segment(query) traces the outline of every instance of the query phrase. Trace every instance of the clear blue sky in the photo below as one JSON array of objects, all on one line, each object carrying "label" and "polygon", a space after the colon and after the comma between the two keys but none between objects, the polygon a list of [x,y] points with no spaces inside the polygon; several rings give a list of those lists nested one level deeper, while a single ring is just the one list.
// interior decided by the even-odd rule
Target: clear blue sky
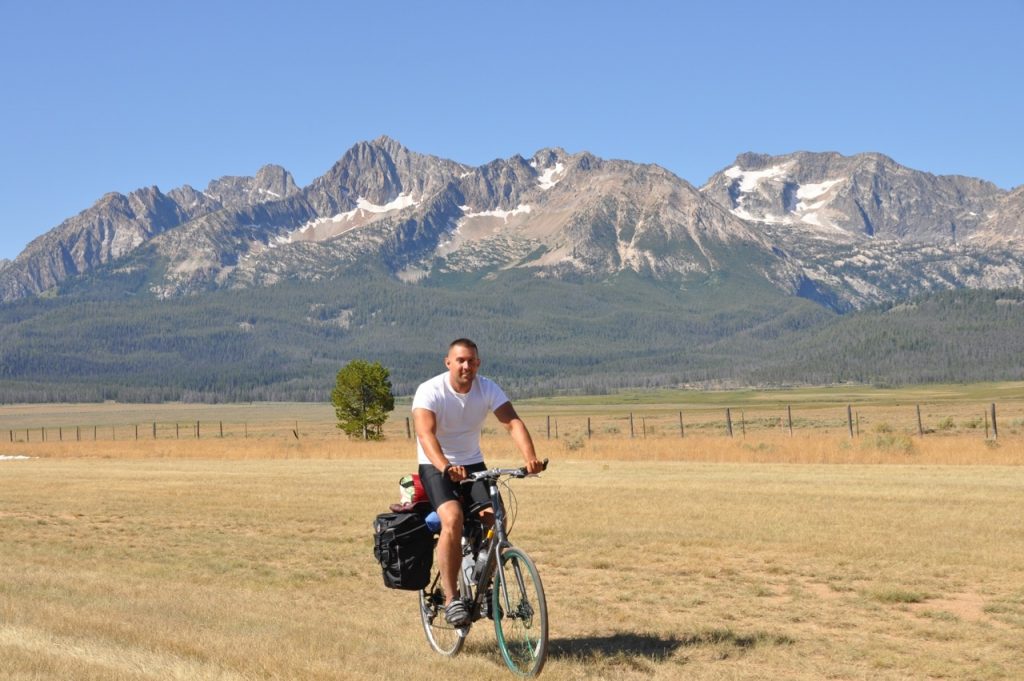
[{"label": "clear blue sky", "polygon": [[14,258],[29,242],[108,193],[155,185],[166,191],[186,183],[198,188],[223,175],[251,175],[266,162],[284,165],[302,187],[327,170],[354,143],[387,134],[412,149],[475,165],[552,146],[661,165],[698,186],[745,150],[779,154],[797,151],[881,152],[910,167],[935,173],[979,176],[1007,189],[1024,182],[1024,0],[803,2],[485,1],[325,2],[120,1],[0,0],[0,258]]}]

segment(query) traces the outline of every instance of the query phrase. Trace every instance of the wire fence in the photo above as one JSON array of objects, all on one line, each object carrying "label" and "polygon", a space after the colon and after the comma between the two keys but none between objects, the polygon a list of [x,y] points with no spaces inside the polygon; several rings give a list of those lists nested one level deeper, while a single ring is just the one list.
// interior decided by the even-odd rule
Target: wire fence
[{"label": "wire fence", "polygon": [[[604,407],[587,414],[579,408],[555,410],[545,414],[542,408],[529,408],[520,412],[534,438],[566,440],[571,443],[597,439],[682,438],[695,435],[745,438],[764,433],[793,435],[803,431],[840,432],[853,439],[869,433],[897,432],[920,437],[964,434],[992,440],[1020,435],[1024,428],[1024,402],[1013,402],[1003,406],[992,402],[983,404],[945,403],[901,405],[842,405],[815,407],[786,405],[775,407],[660,407],[634,411]],[[0,443],[56,442],[209,439],[286,439],[290,440],[348,438],[333,419],[319,413],[310,419],[236,421],[207,419],[78,425],[30,425],[0,429]],[[414,439],[410,416],[395,412],[382,428],[385,439]],[[485,424],[485,433],[500,433],[500,425],[492,421]]]}]

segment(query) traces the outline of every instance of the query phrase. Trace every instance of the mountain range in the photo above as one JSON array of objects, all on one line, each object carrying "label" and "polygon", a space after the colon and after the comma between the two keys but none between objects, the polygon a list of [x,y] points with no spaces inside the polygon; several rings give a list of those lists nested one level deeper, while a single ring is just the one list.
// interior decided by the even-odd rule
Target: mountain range
[{"label": "mountain range", "polygon": [[722,269],[722,250],[745,249],[748,265],[781,290],[845,310],[943,288],[1019,286],[1024,278],[1024,186],[1008,192],[982,180],[913,171],[880,154],[799,153],[782,156],[743,154],[699,189],[659,167],[545,148],[528,160],[519,156],[474,167],[413,152],[388,137],[355,145],[328,172],[304,188],[297,187],[290,173],[279,166],[266,165],[253,177],[224,177],[198,191],[187,185],[164,193],[152,186],[125,195],[112,193],[37,239],[0,272],[0,296],[4,302],[52,291],[65,281],[145,250],[130,266],[149,269],[152,295],[164,298],[223,288],[269,285],[283,278],[318,279],[369,257],[385,265],[393,276],[410,283],[441,273],[523,269],[540,278],[599,278],[627,270],[662,280]]},{"label": "mountain range", "polygon": [[[250,332],[264,305],[284,290],[303,313],[286,323],[310,330],[334,329],[351,352],[388,348],[389,356],[422,352],[369,329],[376,322],[356,323],[359,317],[383,310],[380,295],[437,305],[439,300],[473,294],[500,306],[517,297],[540,304],[519,314],[520,329],[531,328],[544,307],[570,314],[615,291],[601,310],[629,309],[634,328],[645,319],[670,318],[661,328],[724,315],[722,327],[701,340],[681,331],[704,351],[720,346],[699,370],[705,378],[745,379],[724,367],[739,364],[763,372],[771,362],[731,361],[723,343],[787,316],[797,328],[819,329],[846,313],[876,310],[935,293],[1016,289],[1024,285],[1024,186],[1009,192],[981,179],[935,175],[910,169],[881,154],[796,153],[780,156],[744,153],[698,188],[661,167],[551,148],[475,167],[411,151],[393,139],[382,137],[352,146],[328,172],[301,188],[285,168],[267,164],[252,177],[222,177],[200,191],[187,185],[164,193],[156,187],[109,194],[30,243],[14,261],[0,261],[1,338],[0,377],[22,385],[57,379],[52,370],[27,370],[15,348],[25,348],[29,323],[86,301],[119,301],[139,315],[231,299],[251,306],[232,308],[231,332]],[[691,365],[653,328],[649,336],[632,339],[654,367]],[[511,325],[504,341],[554,343],[565,336],[550,319],[524,336]],[[450,335],[451,318],[410,315],[391,321],[397,335],[413,316],[428,337]],[[590,321],[571,342],[594,346],[598,358],[610,331]],[[330,297],[361,287],[361,301],[331,302]],[[81,346],[49,351],[66,357],[82,352]],[[693,380],[694,373],[673,371],[673,379]],[[605,362],[588,370],[595,375],[612,367]],[[426,361],[421,357],[407,366],[412,374]],[[64,367],[72,375],[85,376],[80,367]],[[634,294],[642,288],[647,302],[637,303]],[[559,307],[580,295],[574,309]]]}]

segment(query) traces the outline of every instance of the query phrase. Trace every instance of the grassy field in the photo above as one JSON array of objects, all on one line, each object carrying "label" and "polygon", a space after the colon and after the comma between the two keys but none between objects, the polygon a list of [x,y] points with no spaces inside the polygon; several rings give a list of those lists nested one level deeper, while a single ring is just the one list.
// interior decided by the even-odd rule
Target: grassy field
[{"label": "grassy field", "polygon": [[[669,428],[679,403],[572,404],[556,400],[522,405],[543,454],[553,459],[549,474],[514,484],[520,513],[511,537],[537,560],[548,594],[553,646],[543,679],[1024,679],[1024,439],[1012,422],[1020,404],[1012,394],[1000,396],[1000,440],[960,425],[985,399],[862,401],[860,437],[848,437],[844,400],[801,403],[804,428],[754,427],[729,439],[716,427],[721,404],[687,407],[687,437]],[[480,622],[461,656],[449,661],[431,654],[419,626],[412,594],[384,590],[371,551],[371,518],[398,498],[397,478],[413,470],[412,447],[399,420],[384,443],[351,443],[331,432],[329,407],[305,405],[233,405],[225,407],[130,407],[108,405],[67,413],[60,407],[3,407],[0,432],[33,417],[41,424],[106,423],[194,421],[244,423],[258,411],[283,426],[299,421],[300,437],[274,431],[225,437],[1,442],[0,458],[0,679],[32,679],[365,679],[510,678],[496,650],[494,632]],[[917,436],[916,415],[905,421],[894,407],[920,404],[925,414],[951,415],[955,426]],[[484,438],[491,464],[513,464],[517,458],[506,436]],[[656,426],[646,436],[628,437],[628,411]],[[753,401],[728,401],[747,414],[759,414]],[[549,416],[560,425],[557,439],[544,434]],[[587,416],[600,425],[589,438],[581,434]]]}]

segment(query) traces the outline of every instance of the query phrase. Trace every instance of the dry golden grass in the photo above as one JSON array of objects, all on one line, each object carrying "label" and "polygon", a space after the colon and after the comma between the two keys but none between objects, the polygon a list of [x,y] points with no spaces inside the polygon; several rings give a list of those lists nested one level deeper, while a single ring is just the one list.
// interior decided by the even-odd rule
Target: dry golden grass
[{"label": "dry golden grass", "polygon": [[[544,402],[520,406],[542,454],[555,462],[549,475],[515,484],[521,512],[512,537],[536,559],[548,592],[552,624],[551,657],[543,676],[552,679],[1024,679],[1024,405],[1017,386],[1006,386],[999,394],[999,440],[984,437],[985,400],[931,391],[881,399],[869,392],[854,410],[860,430],[850,438],[843,394],[748,395],[733,412],[734,438],[725,436],[724,408],[736,395],[714,396],[683,409],[687,436],[680,438],[678,405]],[[370,521],[397,497],[397,479],[414,468],[414,448],[399,410],[382,443],[351,442],[337,432],[329,405],[41,405],[0,407],[0,456],[30,456],[29,460],[0,460],[0,679],[363,679],[508,678],[486,623],[475,627],[465,653],[452,662],[432,656],[420,631],[411,594],[384,590],[370,552]],[[491,464],[514,464],[518,458],[509,439],[490,426],[484,440]],[[794,434],[789,435],[784,404],[793,402]],[[921,403],[923,436],[918,434],[916,404]]]},{"label": "dry golden grass", "polygon": [[[994,465],[1024,465],[1024,437],[1012,434],[995,441],[969,435],[914,435],[886,430],[866,433],[852,439],[846,434],[801,431],[792,436],[783,431],[749,433],[746,437],[711,435],[628,437],[603,435],[588,438],[572,433],[555,438],[534,435],[539,449],[550,457],[589,461],[660,461],[738,463]],[[289,436],[253,438],[215,437],[204,439],[63,441],[0,443],[0,454],[63,458],[170,459],[412,459],[415,445],[403,435],[377,443],[356,442],[331,432],[296,438]],[[484,450],[515,459],[515,448],[506,436],[493,433],[483,436]]]},{"label": "dry golden grass", "polygon": [[[551,617],[551,652],[545,679],[1016,679],[1024,676],[1020,645],[1024,628],[1024,466],[937,465],[950,451],[924,451],[883,459],[888,465],[818,465],[843,460],[838,440],[815,446],[810,437],[773,452],[752,452],[734,438],[635,441],[633,450],[601,440],[569,452],[555,439],[538,443],[554,465],[543,478],[515,483],[519,514],[512,537],[536,559],[545,583]],[[411,444],[404,440],[360,445],[335,439],[270,442],[226,439],[159,443],[22,443],[19,451],[38,458],[0,463],[0,676],[6,679],[507,679],[486,622],[474,628],[466,651],[453,661],[431,655],[419,627],[412,594],[385,590],[371,555],[370,522],[397,497],[397,479],[414,468]],[[508,439],[492,439],[491,464],[515,463]]]}]

